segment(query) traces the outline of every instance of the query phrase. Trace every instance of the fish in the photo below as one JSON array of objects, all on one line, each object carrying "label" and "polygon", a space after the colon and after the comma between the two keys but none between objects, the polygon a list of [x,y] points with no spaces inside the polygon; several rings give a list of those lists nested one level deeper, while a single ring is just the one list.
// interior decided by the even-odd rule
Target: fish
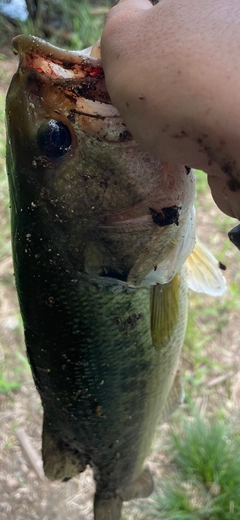
[{"label": "fish", "polygon": [[65,51],[35,37],[22,35],[13,39],[13,50],[19,57],[19,67],[12,79],[6,99],[7,165],[11,210],[12,246],[15,278],[24,330],[27,353],[35,384],[41,398],[43,410],[42,456],[45,474],[51,480],[67,481],[90,465],[95,478],[94,520],[120,520],[123,501],[146,497],[153,491],[153,477],[144,462],[150,450],[157,423],[166,421],[183,400],[183,390],[178,365],[187,323],[188,288],[214,295],[221,295],[225,289],[225,280],[214,257],[195,237],[195,178],[193,170],[187,167],[165,163],[143,151],[134,140],[111,100],[106,88],[98,44],[84,51]]}]

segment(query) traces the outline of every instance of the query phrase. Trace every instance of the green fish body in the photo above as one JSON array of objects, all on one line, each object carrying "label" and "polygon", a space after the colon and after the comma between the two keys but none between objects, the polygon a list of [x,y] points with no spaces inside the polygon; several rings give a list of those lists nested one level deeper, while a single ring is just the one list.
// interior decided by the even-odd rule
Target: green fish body
[{"label": "green fish body", "polygon": [[[16,283],[24,326],[27,352],[35,383],[41,397],[44,412],[42,450],[45,473],[51,479],[67,480],[91,465],[96,482],[95,520],[118,520],[121,516],[121,505],[124,500],[147,496],[153,489],[151,474],[144,465],[159,418],[172,411],[183,398],[177,367],[184,338],[187,316],[188,262],[193,282],[196,253],[202,264],[203,250],[195,247],[195,238],[193,205],[195,182],[193,173],[188,169],[161,163],[138,148],[109,99],[100,60],[84,53],[62,51],[36,38],[21,36],[14,40],[14,48],[20,57],[20,64],[10,86],[7,98],[7,163],[10,189],[13,253]],[[224,285],[212,260],[208,258],[213,283],[220,294]]]}]

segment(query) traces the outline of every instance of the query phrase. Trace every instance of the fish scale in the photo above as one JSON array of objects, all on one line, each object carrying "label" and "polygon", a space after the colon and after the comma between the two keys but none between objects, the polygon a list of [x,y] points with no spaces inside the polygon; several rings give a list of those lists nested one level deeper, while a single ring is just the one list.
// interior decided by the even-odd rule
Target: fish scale
[{"label": "fish scale", "polygon": [[[108,492],[104,476],[105,467],[109,468],[111,459],[114,461],[114,473],[121,475],[118,466],[127,464],[129,468],[126,472],[131,479],[133,471],[130,467],[135,463],[133,451],[140,452],[140,469],[148,452],[149,440],[153,436],[156,420],[163,405],[172,383],[181,346],[179,335],[183,341],[186,318],[185,307],[180,313],[170,342],[161,350],[153,347],[149,323],[150,293],[149,289],[114,291],[110,288],[100,288],[90,284],[80,284],[73,289],[69,289],[68,279],[64,280],[67,288],[61,287],[58,278],[57,289],[59,301],[64,305],[49,309],[47,306],[35,307],[34,312],[40,315],[46,332],[34,333],[27,328],[26,337],[29,358],[32,366],[37,368],[35,375],[35,382],[41,394],[45,413],[54,424],[54,431],[58,431],[58,424],[66,433],[62,440],[72,446],[74,436],[80,441],[74,443],[74,449],[87,454],[92,453],[89,462],[97,467],[107,494]],[[114,489],[123,487],[121,477],[111,484]],[[61,316],[71,315],[71,309],[74,309],[74,325],[69,318],[63,321]],[[142,316],[132,324],[127,321],[127,316]],[[138,438],[142,438],[143,429],[145,439],[140,450]],[[50,294],[54,294],[53,273]],[[187,300],[181,286],[181,298]],[[131,456],[129,461],[129,446],[131,446]],[[114,439],[119,442],[115,446]],[[170,377],[165,377],[166,371]]]},{"label": "fish scale", "polygon": [[182,401],[181,379],[177,368],[187,321],[187,291],[189,286],[213,294],[222,294],[225,286],[216,261],[195,239],[193,199],[195,187],[194,173],[185,167],[166,164],[142,151],[129,134],[119,114],[111,104],[105,85],[100,60],[81,52],[66,52],[34,37],[21,36],[14,39],[14,48],[20,58],[19,68],[12,80],[6,102],[7,136],[7,164],[11,205],[12,246],[16,285],[24,327],[27,352],[33,375],[44,408],[42,446],[44,469],[47,477],[64,481],[85,470],[87,463],[92,467],[96,484],[94,503],[94,520],[120,520],[122,501],[148,496],[153,490],[152,476],[143,463],[149,452],[158,420],[166,420]]}]

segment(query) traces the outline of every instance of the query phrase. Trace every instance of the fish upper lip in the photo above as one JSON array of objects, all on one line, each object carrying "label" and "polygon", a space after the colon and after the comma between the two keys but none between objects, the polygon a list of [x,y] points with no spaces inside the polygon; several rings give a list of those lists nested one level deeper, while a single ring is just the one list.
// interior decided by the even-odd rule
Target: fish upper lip
[{"label": "fish upper lip", "polygon": [[84,54],[84,51],[69,51],[61,49],[33,36],[21,35],[13,38],[13,52],[19,55],[20,63],[19,67],[22,72],[31,69],[55,82],[60,80],[63,87],[70,81],[72,92],[74,85],[77,90],[76,95],[99,101],[106,103],[111,103],[109,95],[106,88],[104,74],[100,59]]},{"label": "fish upper lip", "polygon": [[104,75],[100,59],[90,56],[85,55],[83,51],[70,51],[62,49],[34,36],[24,35],[13,37],[13,52],[21,56],[27,55],[30,56],[39,56],[48,60],[50,60],[57,65],[62,65],[65,69],[69,71],[70,77],[76,77],[77,73],[81,74],[81,71],[87,71],[89,75],[93,76]]}]

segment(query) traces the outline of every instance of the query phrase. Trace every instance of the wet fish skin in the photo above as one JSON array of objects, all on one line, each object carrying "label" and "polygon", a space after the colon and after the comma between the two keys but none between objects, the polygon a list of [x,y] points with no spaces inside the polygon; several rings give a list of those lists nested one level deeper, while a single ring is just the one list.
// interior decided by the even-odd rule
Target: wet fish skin
[{"label": "wet fish skin", "polygon": [[[56,287],[51,282],[51,293],[56,299],[55,306],[43,308],[37,304],[37,309],[44,324],[44,330],[38,329],[34,335],[33,327],[26,327],[25,332],[29,358],[32,367],[36,385],[41,395],[44,408],[45,426],[57,445],[68,446],[82,465],[90,463],[94,470],[99,495],[107,498],[126,487],[139,476],[153,436],[159,412],[163,407],[176,371],[180,347],[184,334],[186,321],[187,289],[185,280],[179,277],[181,307],[170,341],[162,349],[153,348],[149,318],[149,289],[143,288],[137,291],[115,291],[111,288],[101,288],[79,280],[78,290],[70,285],[70,277],[64,273],[56,281]],[[60,317],[72,314],[74,308],[74,320],[67,322]],[[51,478],[55,478],[54,469],[51,464],[47,472]],[[59,476],[65,479],[71,477],[71,473]],[[42,295],[45,302],[48,292]]]},{"label": "wet fish skin", "polygon": [[[185,263],[194,246],[195,237],[192,211],[195,183],[193,174],[184,168],[164,164],[144,153],[126,132],[125,125],[116,111],[110,104],[104,86],[100,62],[76,53],[65,53],[35,38],[21,37],[15,41],[15,49],[20,55],[20,67],[13,79],[7,97],[7,161],[11,202],[12,238],[16,283],[24,326],[27,351],[36,386],[40,394],[44,410],[43,433],[43,458],[46,475],[51,479],[67,480],[91,464],[96,482],[95,520],[116,520],[120,518],[122,501],[149,494],[152,489],[152,479],[143,465],[149,450],[158,418],[164,411],[173,387],[187,320],[187,277]],[[63,124],[71,135],[71,144],[56,157],[49,148],[49,120]],[[176,223],[162,225],[165,208],[180,208]],[[161,214],[161,226],[151,217]],[[67,78],[60,76],[65,69]]]}]

